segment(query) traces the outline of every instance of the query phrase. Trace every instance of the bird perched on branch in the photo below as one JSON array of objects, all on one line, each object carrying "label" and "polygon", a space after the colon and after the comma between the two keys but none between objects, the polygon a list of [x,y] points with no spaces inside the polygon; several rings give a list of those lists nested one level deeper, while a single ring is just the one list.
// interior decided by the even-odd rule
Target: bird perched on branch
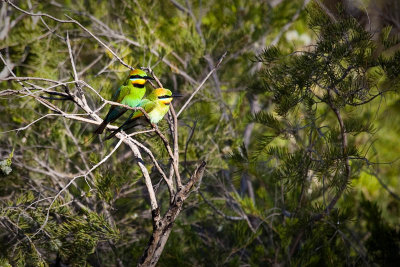
[{"label": "bird perched on branch", "polygon": [[[112,97],[112,101],[114,101],[131,107],[135,107],[139,105],[146,91],[145,87],[145,83],[149,80],[154,80],[154,78],[150,77],[143,71],[139,69],[134,70],[130,71],[130,75],[123,85],[119,87]],[[103,121],[99,126],[94,132],[101,135],[108,124],[113,122],[125,113],[128,110],[119,106],[112,106]]]},{"label": "bird perched on branch", "polygon": [[[142,107],[147,114],[152,124],[157,124],[165,115],[168,111],[171,103],[174,97],[182,97],[178,94],[173,94],[169,89],[161,88],[157,88],[152,91],[147,97],[141,101],[138,107]],[[140,124],[139,119],[143,118],[144,114],[139,110],[133,112],[127,120],[118,129],[114,130],[111,134],[106,137],[106,140],[111,138],[115,136],[119,131],[124,130],[128,130]]]}]

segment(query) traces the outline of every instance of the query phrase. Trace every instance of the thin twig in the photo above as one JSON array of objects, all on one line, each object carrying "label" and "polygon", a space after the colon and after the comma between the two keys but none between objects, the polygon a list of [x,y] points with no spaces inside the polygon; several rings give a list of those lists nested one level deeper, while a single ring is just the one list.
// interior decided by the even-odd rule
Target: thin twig
[{"label": "thin twig", "polygon": [[207,75],[202,81],[189,98],[181,108],[177,114],[176,117],[180,117],[179,116],[187,106],[193,98],[202,87],[204,84],[208,79],[216,70],[222,62],[225,57],[227,54],[227,52],[225,52],[214,67]]},{"label": "thin twig", "polygon": [[231,216],[227,215],[220,210],[216,207],[207,199],[206,198],[200,190],[198,190],[199,193],[202,198],[206,203],[208,205],[218,214],[228,220],[236,221],[240,220],[244,220],[246,218],[242,217],[236,216]]},{"label": "thin twig", "polygon": [[105,48],[116,58],[117,58],[120,63],[126,67],[130,69],[135,69],[126,63],[108,46],[90,31],[82,25],[77,21],[66,15],[66,17],[70,19],[71,20],[62,20],[45,13],[35,13],[29,12],[19,7],[14,4],[9,0],[3,0],[7,3],[19,11],[31,16],[38,16],[42,17],[43,16],[51,19],[58,22],[63,23],[72,23],[77,25],[91,36]]},{"label": "thin twig", "polygon": [[113,153],[117,150],[124,140],[125,139],[121,139],[108,155],[106,156],[99,162],[84,174],[76,176],[67,184],[55,195],[53,200],[50,204],[47,210],[46,216],[44,221],[40,228],[32,235],[32,238],[37,235],[40,231],[42,231],[47,224],[47,223],[49,219],[50,210],[54,204],[54,203],[59,196],[77,179],[83,177],[85,177],[94,170],[110,158]]}]

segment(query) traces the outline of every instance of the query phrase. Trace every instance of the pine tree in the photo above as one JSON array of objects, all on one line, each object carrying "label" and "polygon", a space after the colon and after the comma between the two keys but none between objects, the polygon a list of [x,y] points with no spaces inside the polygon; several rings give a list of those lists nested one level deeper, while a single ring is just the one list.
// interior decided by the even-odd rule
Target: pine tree
[{"label": "pine tree", "polygon": [[[142,263],[164,266],[279,265],[386,265],[399,260],[399,250],[398,161],[398,109],[399,59],[395,1],[383,1],[376,5],[371,1],[365,9],[350,1],[337,10],[337,1],[284,0],[280,1],[136,1],[7,1],[0,2],[0,63],[0,265],[33,266],[130,266]],[[96,116],[103,118],[109,106],[103,99],[109,99],[129,71],[128,67],[143,67],[158,77],[163,86],[184,95],[184,99],[172,101],[177,113],[201,83],[200,89],[177,119],[179,134],[176,141],[173,113],[157,125],[165,140],[154,132],[135,135],[137,150],[119,141],[106,141],[92,137]],[[179,157],[178,166],[183,185],[202,170],[183,198],[175,198],[180,186],[169,187],[160,173],[175,173],[165,139]],[[149,180],[153,185],[158,207],[153,209],[154,202],[149,201]],[[387,16],[376,22],[383,15],[371,13],[376,9]],[[166,235],[160,246],[154,240]]]}]

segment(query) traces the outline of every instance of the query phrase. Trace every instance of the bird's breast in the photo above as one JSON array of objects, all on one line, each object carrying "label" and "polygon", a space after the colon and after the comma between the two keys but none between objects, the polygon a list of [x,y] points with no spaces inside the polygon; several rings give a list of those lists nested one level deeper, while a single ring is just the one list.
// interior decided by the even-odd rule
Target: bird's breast
[{"label": "bird's breast", "polygon": [[156,124],[163,119],[163,118],[168,111],[169,110],[169,106],[162,105],[164,106],[158,105],[157,107],[152,110],[149,114],[150,120],[151,118],[151,122]]}]

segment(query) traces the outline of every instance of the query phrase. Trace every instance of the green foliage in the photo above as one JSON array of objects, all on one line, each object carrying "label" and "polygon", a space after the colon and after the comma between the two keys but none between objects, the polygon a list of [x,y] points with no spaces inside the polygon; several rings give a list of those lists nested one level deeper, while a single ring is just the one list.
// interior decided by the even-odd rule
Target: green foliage
[{"label": "green foliage", "polygon": [[92,212],[87,212],[76,218],[67,220],[61,225],[55,229],[54,238],[54,245],[57,247],[61,257],[72,264],[81,265],[84,263],[89,255],[94,253],[98,242],[116,239],[118,237],[119,233],[110,227],[104,217]]},{"label": "green foliage", "polygon": [[360,211],[361,217],[365,218],[366,224],[366,228],[371,234],[366,241],[366,247],[368,251],[368,256],[371,262],[377,263],[382,266],[386,265],[390,265],[394,262],[398,262],[400,258],[400,233],[398,228],[391,226],[383,220],[380,209],[377,204],[364,199],[361,203],[361,207]]},{"label": "green foliage", "polygon": [[[398,201],[372,176],[377,175],[394,195],[399,194],[398,141],[400,103],[396,94],[400,83],[400,55],[395,25],[385,27],[380,32],[372,33],[346,10],[332,11],[335,21],[313,2],[302,12],[303,1],[127,1],[72,0],[55,2],[19,1],[15,4],[28,11],[47,13],[60,19],[66,14],[85,26],[133,67],[151,67],[164,86],[185,96],[182,100],[174,99],[173,106],[178,110],[202,80],[225,51],[230,51],[219,68],[195,96],[189,106],[179,117],[179,153],[182,177],[185,182],[200,159],[208,163],[203,181],[190,196],[175,224],[160,260],[159,266],[229,266],[292,265],[297,266],[386,265],[399,260],[399,224],[400,208]],[[22,130],[0,134],[1,177],[0,190],[0,266],[44,266],[62,264],[73,266],[115,266],[120,261],[125,266],[134,266],[144,251],[152,231],[150,207],[141,172],[132,153],[124,144],[99,167],[89,174],[83,175],[108,155],[117,142],[92,138],[92,126],[55,115],[33,98],[2,95],[0,101],[0,132],[7,131],[33,124]],[[6,8],[11,20],[15,22],[0,45],[1,55],[15,64],[13,71],[17,76],[39,77],[63,81],[64,87],[41,81],[29,81],[39,86],[60,92],[67,89],[77,94],[65,37],[68,32],[79,78],[87,83],[106,99],[110,99],[115,90],[126,77],[126,69],[94,39],[75,24],[28,16],[11,7]],[[160,139],[154,134],[134,136],[153,152],[159,165],[168,173],[170,166],[169,157]],[[162,212],[169,206],[167,189],[148,155],[143,152],[143,160],[150,173]],[[97,111],[102,103],[97,94],[85,87],[86,100],[99,116],[104,116],[109,106]],[[72,115],[82,111],[72,102],[48,101]],[[311,37],[313,42],[305,47],[299,40],[289,40],[287,35],[291,30]],[[1,90],[22,90],[17,82],[0,81]],[[169,128],[166,120],[159,123],[160,130],[167,135]]]},{"label": "green foliage", "polygon": [[250,121],[262,124],[274,130],[277,135],[280,133],[281,129],[280,121],[271,114],[260,111],[260,112],[253,114],[250,117]]},{"label": "green foliage", "polygon": [[[363,144],[359,138],[374,134],[376,130],[371,120],[364,116],[363,105],[367,105],[377,97],[389,91],[398,90],[396,85],[387,86],[384,81],[391,83],[399,78],[395,61],[398,53],[377,57],[380,49],[370,34],[353,18],[348,16],[334,22],[315,5],[310,5],[309,10],[309,25],[317,33],[317,41],[311,49],[284,54],[278,47],[269,47],[256,58],[264,64],[262,76],[267,94],[272,97],[273,111],[263,111],[251,115],[249,120],[265,126],[250,149],[239,149],[249,156],[245,158],[236,153],[230,159],[237,172],[249,174],[256,183],[261,185],[267,182],[280,186],[282,196],[276,199],[276,187],[267,191],[267,195],[275,196],[274,206],[284,210],[283,215],[292,218],[283,221],[280,227],[280,244],[287,251],[283,254],[290,258],[289,263],[296,265],[336,265],[342,263],[345,257],[347,264],[355,264],[361,259],[363,263],[380,261],[366,257],[354,243],[348,236],[352,213],[330,209],[349,189],[350,179],[357,179],[360,171],[370,167],[367,157],[361,151],[369,144]],[[251,209],[245,209],[247,201],[238,201],[248,214],[259,216]],[[241,166],[244,162],[258,171],[251,171]],[[391,250],[387,255],[395,256],[399,251]],[[386,28],[383,34],[387,38],[388,33]],[[268,175],[261,174],[267,170]],[[367,247],[368,242],[361,245]]]}]

